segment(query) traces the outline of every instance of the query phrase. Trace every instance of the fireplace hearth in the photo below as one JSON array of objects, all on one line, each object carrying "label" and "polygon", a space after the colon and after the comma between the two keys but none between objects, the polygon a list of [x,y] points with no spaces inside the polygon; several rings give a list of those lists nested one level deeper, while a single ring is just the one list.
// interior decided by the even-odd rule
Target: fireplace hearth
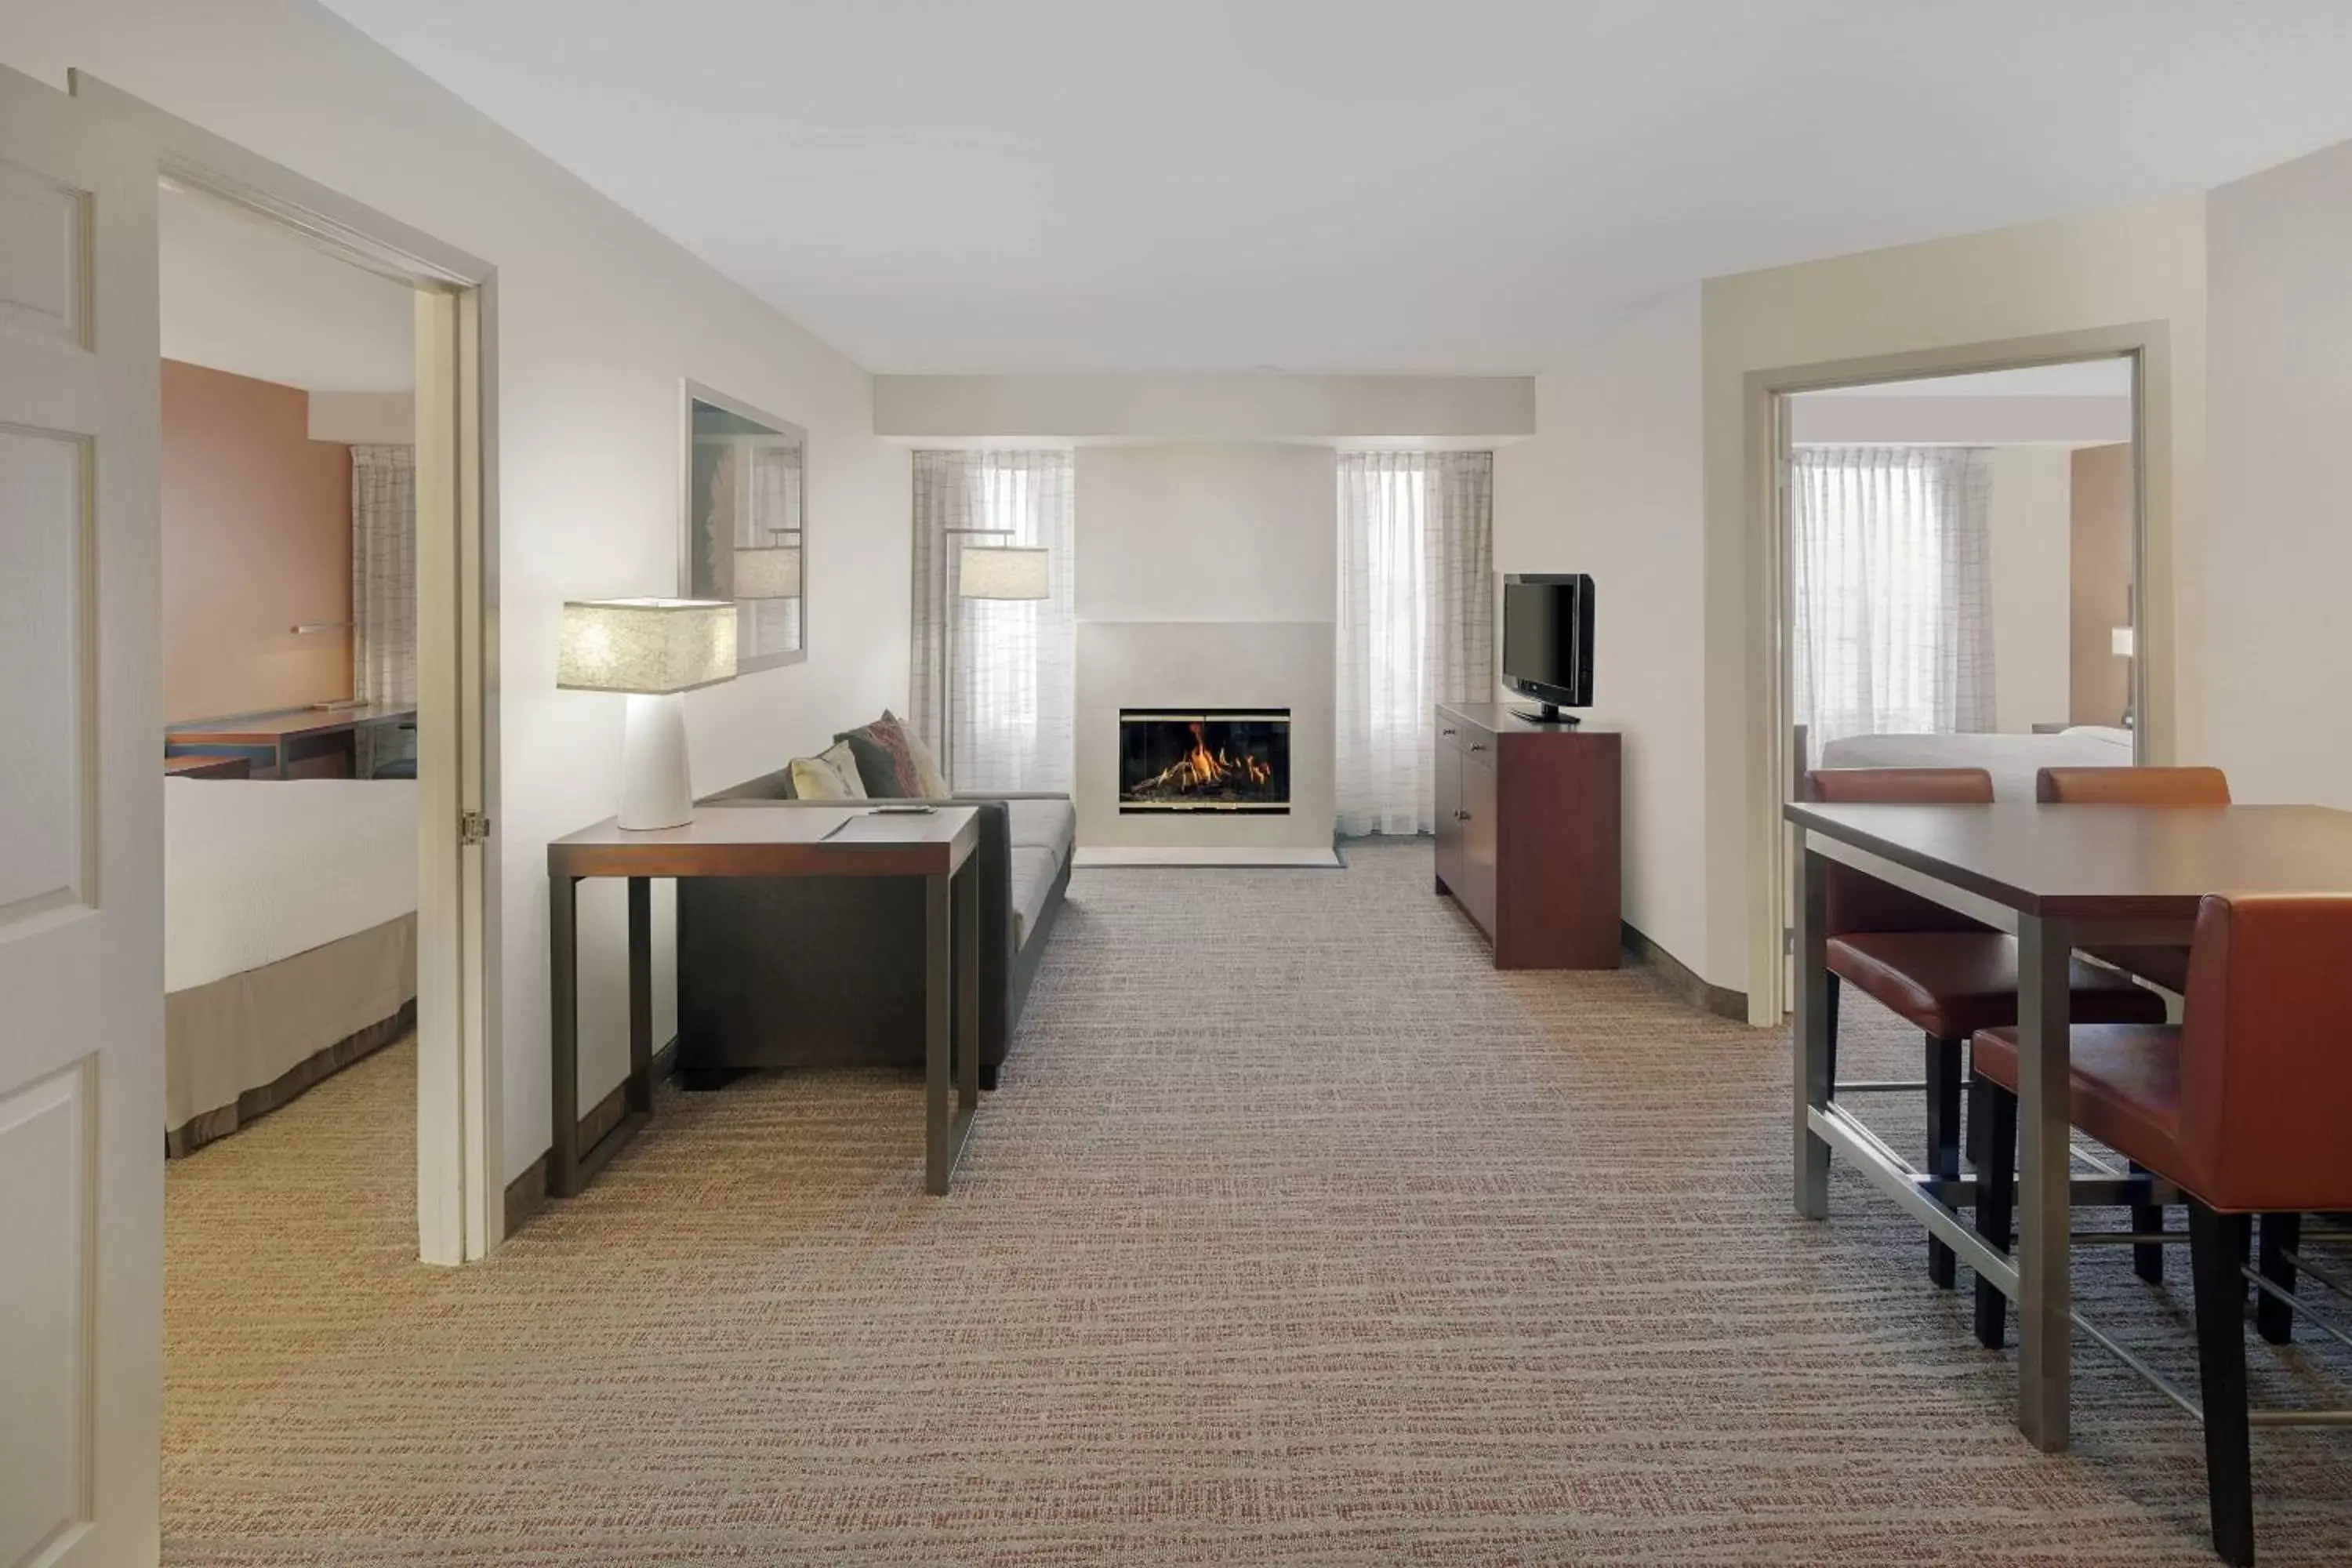
[{"label": "fireplace hearth", "polygon": [[1119,813],[1126,814],[1173,812],[1287,813],[1290,808],[1289,710],[1286,709],[1121,709],[1119,715]]}]

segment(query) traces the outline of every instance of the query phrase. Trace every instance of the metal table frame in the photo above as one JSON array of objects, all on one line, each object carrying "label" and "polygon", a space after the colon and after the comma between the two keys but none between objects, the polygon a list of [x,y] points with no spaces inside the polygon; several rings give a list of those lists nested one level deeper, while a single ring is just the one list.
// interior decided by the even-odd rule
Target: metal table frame
[{"label": "metal table frame", "polygon": [[[2187,944],[2194,921],[2166,919],[2060,919],[2030,915],[1892,862],[1800,823],[1795,951],[1794,1198],[1798,1214],[1814,1221],[1827,1218],[1829,1160],[1833,1149],[2019,1306],[2018,1426],[2037,1448],[2056,1452],[2068,1447],[2073,1314],[2069,1252],[2072,1205],[2166,1201],[2162,1184],[2109,1175],[2073,1180],[2068,1102],[2072,954],[2080,946],[2111,944]],[[2020,1027],[2019,1160],[2016,1248],[2005,1256],[1988,1246],[1953,1207],[1974,1200],[1973,1182],[1948,1182],[1917,1171],[1836,1101],[1829,1076],[1825,910],[1826,865],[1834,859],[2016,935],[2019,943]]]}]

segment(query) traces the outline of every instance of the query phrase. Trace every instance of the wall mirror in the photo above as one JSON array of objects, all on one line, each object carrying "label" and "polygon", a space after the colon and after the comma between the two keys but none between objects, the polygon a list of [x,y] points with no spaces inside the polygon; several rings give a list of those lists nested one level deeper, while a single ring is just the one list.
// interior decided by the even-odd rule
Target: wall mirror
[{"label": "wall mirror", "polygon": [[690,382],[686,388],[686,490],[681,593],[690,598],[733,600],[738,605],[738,672],[745,673],[803,660],[806,656],[805,434],[800,427]]}]

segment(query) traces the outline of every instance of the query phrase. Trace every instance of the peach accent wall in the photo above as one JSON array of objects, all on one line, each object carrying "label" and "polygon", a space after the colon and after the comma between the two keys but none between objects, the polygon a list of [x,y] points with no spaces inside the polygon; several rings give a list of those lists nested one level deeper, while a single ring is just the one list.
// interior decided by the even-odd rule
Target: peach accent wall
[{"label": "peach accent wall", "polygon": [[2131,622],[2133,477],[2131,445],[2124,443],[2082,448],[2073,454],[2070,583],[2071,721],[2111,726],[2120,721],[2129,696],[2130,662],[2113,655],[2112,629]]},{"label": "peach accent wall", "polygon": [[163,694],[167,723],[290,707],[351,695],[353,668],[348,630],[297,637],[289,628],[299,623],[349,620],[351,612],[351,454],[348,446],[310,440],[305,391],[168,360],[162,365]]}]

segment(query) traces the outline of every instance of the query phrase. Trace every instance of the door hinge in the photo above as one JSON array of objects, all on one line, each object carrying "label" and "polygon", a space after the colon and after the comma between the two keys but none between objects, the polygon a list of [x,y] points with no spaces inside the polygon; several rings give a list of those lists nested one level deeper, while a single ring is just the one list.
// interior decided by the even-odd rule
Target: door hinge
[{"label": "door hinge", "polygon": [[461,810],[459,821],[460,847],[487,843],[491,832],[491,820],[484,812],[472,809]]}]

